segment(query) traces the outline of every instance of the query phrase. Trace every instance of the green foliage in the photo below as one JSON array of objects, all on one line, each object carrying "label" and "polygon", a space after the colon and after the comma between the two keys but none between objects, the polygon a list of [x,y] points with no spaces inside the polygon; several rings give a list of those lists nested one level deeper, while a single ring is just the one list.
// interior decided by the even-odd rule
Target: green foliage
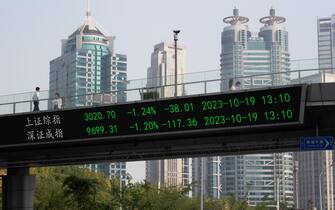
[{"label": "green foliage", "polygon": [[108,191],[109,183],[108,179],[101,174],[92,172],[85,168],[81,168],[77,166],[65,166],[63,167],[57,167],[35,168],[31,170],[31,173],[36,175],[35,204],[35,209],[40,210],[56,210],[61,209],[68,210],[76,209],[80,210],[83,209],[99,207],[98,209],[105,209],[104,200],[107,200],[111,197]]},{"label": "green foliage", "polygon": [[[178,187],[162,187],[159,189],[145,181],[133,183],[129,177],[127,185],[120,187],[120,180],[117,178],[109,179],[102,174],[91,172],[88,169],[76,166],[66,166],[62,167],[34,168],[31,173],[36,175],[35,205],[35,209],[40,210],[89,210],[93,209],[106,210],[119,210],[121,206],[123,210],[200,210],[200,197],[190,198],[186,195],[190,192],[192,186]],[[245,200],[237,200],[234,195],[230,195],[219,199],[204,199],[204,210],[266,210],[270,209],[266,205],[275,202],[265,198],[263,203],[251,208]],[[280,209],[285,210],[289,210],[283,202]]]},{"label": "green foliage", "polygon": [[255,207],[255,210],[268,210],[269,208],[263,203],[259,204]]},{"label": "green foliage", "polygon": [[67,202],[78,208],[78,209],[87,210],[94,208],[96,201],[96,197],[99,185],[96,179],[84,178],[73,175],[69,175],[71,176],[66,177],[64,181],[63,182],[64,193],[67,199]]},{"label": "green foliage", "polygon": [[205,202],[204,209],[217,210],[223,210],[225,205],[225,200],[223,199],[206,199]]},{"label": "green foliage", "polygon": [[61,179],[63,175],[61,174],[56,173],[53,169],[54,168],[41,168],[33,172],[36,172],[36,177],[35,200],[35,208],[39,210],[46,209],[55,210],[60,209],[64,207],[64,194],[62,188],[62,184]]}]

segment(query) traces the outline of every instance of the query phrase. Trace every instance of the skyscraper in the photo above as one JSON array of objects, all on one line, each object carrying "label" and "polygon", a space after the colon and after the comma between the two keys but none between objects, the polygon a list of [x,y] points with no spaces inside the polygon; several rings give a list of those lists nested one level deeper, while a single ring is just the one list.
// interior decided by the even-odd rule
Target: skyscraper
[{"label": "skyscraper", "polygon": [[193,196],[197,196],[201,195],[202,189],[204,197],[213,198],[220,198],[222,190],[222,186],[221,181],[222,177],[222,173],[220,169],[222,165],[221,164],[221,158],[223,157],[217,156],[212,157],[194,158],[192,160],[192,178],[193,188],[192,190]]},{"label": "skyscraper", "polygon": [[[308,152],[295,152],[295,158],[298,162],[298,166],[296,172],[296,182],[297,188],[296,195],[296,207],[300,209],[305,209],[312,208],[319,209],[322,205],[322,209],[333,210],[335,209],[335,199],[334,195],[335,189],[334,177],[335,167],[333,167],[334,162],[335,158],[333,152],[334,151],[312,151]],[[335,82],[335,74],[329,72],[325,69],[328,72],[319,72],[315,74],[310,75],[291,81],[293,84],[298,82],[305,83],[320,83]]]},{"label": "skyscraper", "polygon": [[[148,88],[152,87],[156,87],[165,86],[164,88],[160,88],[158,91],[161,98],[168,97],[174,97],[175,65],[175,56],[174,58],[175,50],[175,45],[163,42],[162,42],[154,46],[154,51],[151,55],[151,65],[147,71],[147,86]],[[185,82],[186,64],[186,49],[183,45],[178,45],[177,48],[177,83],[180,84]],[[177,91],[178,91],[178,96],[184,95],[184,91],[183,86],[178,86]]]},{"label": "skyscraper", "polygon": [[288,33],[285,28],[281,23],[285,22],[285,18],[277,16],[276,17],[274,9],[270,9],[270,16],[267,16],[260,19],[260,22],[264,24],[259,33],[253,35],[246,24],[250,20],[246,17],[240,16],[238,9],[234,9],[234,15],[224,18],[224,22],[231,25],[225,27],[221,35],[221,44],[222,48],[221,57],[221,77],[222,81],[221,86],[221,90],[227,90],[229,78],[235,79],[239,77],[267,74],[268,75],[262,77],[258,76],[255,80],[251,80],[251,78],[241,79],[242,86],[245,88],[275,85],[283,85],[289,83],[289,66],[290,64],[288,48]]},{"label": "skyscraper", "polygon": [[[78,28],[66,39],[62,40],[62,45],[61,56],[50,61],[49,87],[50,95],[54,95],[55,92],[59,92],[61,96],[64,100],[65,108],[71,108],[81,106],[87,106],[102,103],[101,96],[104,96],[104,102],[121,102],[126,100],[126,94],[122,91],[126,90],[127,71],[127,55],[115,54],[114,47],[114,43],[115,37],[111,36],[106,36],[101,28],[92,19],[90,11],[87,11],[84,23]],[[103,163],[99,164],[87,165],[93,171],[99,171],[103,172],[109,177],[122,174],[124,179],[126,172],[126,163]]]},{"label": "skyscraper", "polygon": [[[295,154],[298,165],[296,174],[297,178],[297,207],[303,209],[311,208],[333,210],[335,209],[334,184],[334,175],[335,169],[333,166],[335,158],[334,159],[333,151],[317,151],[313,152],[299,152]],[[318,43],[318,60],[320,72],[300,78],[300,82],[305,83],[310,83],[335,82],[335,64],[334,60],[335,46],[335,15],[328,18],[318,18],[317,21]],[[299,82],[292,80],[293,84]]]},{"label": "skyscraper", "polygon": [[[154,46],[154,51],[151,55],[151,65],[147,71],[147,88],[151,91],[157,92],[160,98],[169,97],[173,97],[175,88],[175,45],[163,42]],[[174,159],[158,160],[146,161],[146,180],[158,186],[180,186],[190,184],[192,171],[191,163],[191,158],[186,158],[182,159]],[[177,80],[178,84],[185,82],[184,74],[186,73],[186,48],[179,44],[177,47]],[[178,96],[184,95],[185,91],[182,86],[177,86]],[[162,87],[160,88],[155,88],[152,90],[149,89],[152,87]]]},{"label": "skyscraper", "polygon": [[[221,59],[221,90],[228,90],[228,79],[240,80],[243,88],[261,87],[275,85],[283,85],[289,83],[289,69],[290,61],[288,49],[288,33],[283,25],[285,18],[276,16],[273,8],[270,9],[270,15],[259,19],[264,25],[257,34],[252,34],[246,24],[250,19],[239,15],[238,9],[234,8],[234,15],[223,19],[224,22],[230,24],[223,29],[221,42],[222,46]],[[266,198],[268,200],[284,202],[292,206],[294,203],[294,164],[293,153],[283,153],[279,154],[265,154],[249,155],[229,156],[221,157],[221,187],[222,195],[233,194],[238,198],[247,200],[249,204],[255,205],[261,202]],[[254,79],[248,78],[239,78],[239,77],[260,75],[263,74],[268,74],[264,76],[258,76]]]},{"label": "skyscraper", "polygon": [[296,158],[298,161],[297,180],[298,184],[297,195],[297,206],[301,209],[307,209],[310,207],[317,209],[335,210],[334,185],[334,168],[332,167],[334,163],[333,151],[314,151],[312,152],[300,152],[296,153]]},{"label": "skyscraper", "polygon": [[108,93],[111,98],[111,102],[125,101],[125,95],[123,91],[126,90],[127,71],[127,55],[115,54],[114,47],[114,43],[115,37],[104,35],[101,29],[93,20],[89,11],[87,11],[85,22],[66,39],[62,40],[62,52],[61,56],[50,61],[50,66],[49,85],[50,95],[57,91],[65,98],[65,107],[75,107],[80,106],[91,105],[96,102],[89,94]]},{"label": "skyscraper", "polygon": [[330,17],[326,18],[318,18],[317,22],[318,38],[318,49],[319,67],[320,69],[324,69],[328,71],[328,72],[335,73],[335,14]]}]

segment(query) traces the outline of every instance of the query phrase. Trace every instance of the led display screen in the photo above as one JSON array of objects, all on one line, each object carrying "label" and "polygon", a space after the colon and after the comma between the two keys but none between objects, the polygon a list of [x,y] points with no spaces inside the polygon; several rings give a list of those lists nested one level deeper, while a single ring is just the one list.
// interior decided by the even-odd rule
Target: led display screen
[{"label": "led display screen", "polygon": [[270,126],[280,126],[290,124],[299,124],[303,123],[304,105],[304,85],[244,91],[228,92],[224,93],[194,96],[188,96],[169,99],[152,100],[103,106],[57,111],[34,112],[21,114],[9,115],[0,117],[0,124],[2,133],[10,133],[10,138],[3,138],[0,142],[0,146],[29,145],[35,144],[58,143],[83,140],[96,141],[107,141],[133,136],[137,137],[152,135],[166,135],[180,133],[208,132],[221,130]]}]

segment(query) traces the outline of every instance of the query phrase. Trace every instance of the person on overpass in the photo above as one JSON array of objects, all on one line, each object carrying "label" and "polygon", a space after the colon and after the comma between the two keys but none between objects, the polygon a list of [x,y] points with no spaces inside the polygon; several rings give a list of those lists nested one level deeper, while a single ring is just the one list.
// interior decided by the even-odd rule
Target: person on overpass
[{"label": "person on overpass", "polygon": [[57,91],[55,94],[55,97],[52,101],[52,106],[54,110],[58,110],[62,109],[63,104],[62,103],[62,98],[61,98],[59,93]]},{"label": "person on overpass", "polygon": [[39,96],[40,98],[39,93],[40,88],[38,87],[36,87],[32,97],[34,107],[33,111],[39,111]]},{"label": "person on overpass", "polygon": [[242,82],[238,81],[234,84],[234,81],[235,80],[231,79],[229,81],[229,89],[230,91],[239,90],[241,89],[241,83]]},{"label": "person on overpass", "polygon": [[240,90],[241,88],[241,82],[239,81],[237,81],[234,86],[235,88],[235,90]]}]

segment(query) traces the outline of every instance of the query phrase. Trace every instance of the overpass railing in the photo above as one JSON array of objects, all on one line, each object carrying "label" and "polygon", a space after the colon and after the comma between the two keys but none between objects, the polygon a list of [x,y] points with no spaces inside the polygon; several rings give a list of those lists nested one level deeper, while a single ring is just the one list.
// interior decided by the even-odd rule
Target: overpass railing
[{"label": "overpass railing", "polygon": [[[128,81],[126,90],[70,96],[64,98],[65,108],[74,108],[80,106],[95,106],[120,102],[119,98],[123,98],[122,102],[140,101],[150,98],[162,98],[173,97],[175,88],[174,81],[174,76],[169,76],[164,78],[163,77],[165,83],[169,83],[172,85],[155,85],[153,82],[158,80],[155,78],[132,80]],[[268,86],[284,85],[281,83],[276,83],[274,77],[288,77],[287,84],[312,83],[335,82],[335,74],[330,73],[331,69],[308,68],[306,67],[314,65],[308,65],[304,62],[298,63],[298,61],[295,65],[298,69],[302,66],[307,68],[307,69],[301,69],[284,72],[237,77],[232,78],[236,80],[244,81],[244,88],[254,88]],[[204,94],[225,91],[220,84],[228,83],[228,79],[221,79],[220,70],[213,70],[209,71],[198,72],[181,75],[177,75],[179,84],[177,86],[178,96],[185,95]],[[33,92],[29,92],[19,94],[0,96],[0,115],[28,112],[33,111],[33,104],[31,98]],[[51,91],[47,90],[48,91],[41,91],[40,110],[47,110],[51,108],[50,104],[53,97],[49,95]],[[73,106],[72,107],[67,105],[67,101],[71,101],[72,98],[85,98],[85,104]],[[259,81],[266,79],[270,82],[266,84],[259,84]],[[309,62],[313,63],[314,59]],[[151,83],[150,87],[147,86]]]}]

